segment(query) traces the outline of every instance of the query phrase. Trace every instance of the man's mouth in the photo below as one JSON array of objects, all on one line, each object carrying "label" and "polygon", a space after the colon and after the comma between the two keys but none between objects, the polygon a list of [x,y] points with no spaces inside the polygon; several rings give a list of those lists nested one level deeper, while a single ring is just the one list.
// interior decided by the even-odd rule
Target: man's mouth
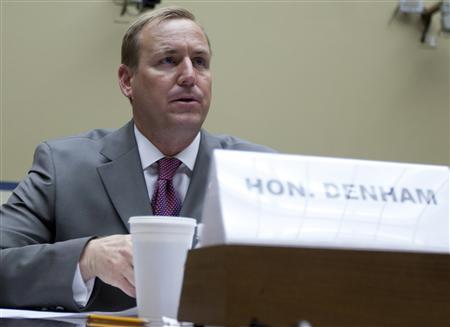
[{"label": "man's mouth", "polygon": [[191,98],[182,98],[175,100],[175,101],[188,103],[196,101],[195,99]]},{"label": "man's mouth", "polygon": [[192,96],[181,96],[179,97],[174,99],[170,102],[180,102],[187,103],[200,102],[200,99],[198,97]]}]

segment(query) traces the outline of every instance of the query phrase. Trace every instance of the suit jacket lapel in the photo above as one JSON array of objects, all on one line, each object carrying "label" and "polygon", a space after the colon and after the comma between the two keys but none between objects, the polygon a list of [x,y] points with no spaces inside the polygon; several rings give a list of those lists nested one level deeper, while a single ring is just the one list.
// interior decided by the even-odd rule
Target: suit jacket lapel
[{"label": "suit jacket lapel", "polygon": [[133,121],[104,138],[104,146],[101,153],[112,161],[98,167],[98,171],[100,175],[106,190],[114,206],[125,226],[129,231],[129,226],[128,221],[131,216],[152,214],[151,208],[140,159],[139,153],[134,135],[133,126]]},{"label": "suit jacket lapel", "polygon": [[212,154],[213,149],[221,148],[220,142],[215,138],[202,129],[201,134],[201,139],[199,149],[194,168],[190,183],[180,212],[180,216],[191,217],[200,220],[202,212],[204,199],[208,186],[209,171]]}]

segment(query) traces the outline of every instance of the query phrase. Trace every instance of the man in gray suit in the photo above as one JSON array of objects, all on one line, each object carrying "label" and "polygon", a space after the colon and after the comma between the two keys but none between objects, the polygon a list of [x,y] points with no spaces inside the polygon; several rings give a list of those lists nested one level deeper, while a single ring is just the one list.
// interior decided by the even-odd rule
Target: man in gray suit
[{"label": "man in gray suit", "polygon": [[225,149],[259,151],[272,151],[265,147],[256,145],[228,136],[214,136],[201,129],[209,109],[211,97],[210,44],[206,35],[191,13],[181,8],[163,8],[143,16],[130,26],[123,39],[122,60],[118,73],[120,90],[130,100],[134,119],[118,130],[96,130],[80,135],[42,143],[36,150],[32,167],[26,179],[22,181],[8,201],[1,209],[0,307],[61,308],[68,310],[121,310],[135,305],[135,295],[131,245],[128,222],[130,216],[152,214],[152,200],[159,172],[160,158],[176,158],[179,166],[170,182],[182,204],[181,211],[173,214],[200,219],[206,188],[209,165],[213,149]]}]

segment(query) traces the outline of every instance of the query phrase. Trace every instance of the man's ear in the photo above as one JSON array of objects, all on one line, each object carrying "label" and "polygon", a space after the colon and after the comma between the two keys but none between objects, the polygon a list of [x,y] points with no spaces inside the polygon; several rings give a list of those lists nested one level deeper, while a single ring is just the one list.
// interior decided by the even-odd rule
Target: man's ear
[{"label": "man's ear", "polygon": [[133,77],[133,73],[131,69],[127,66],[123,64],[121,64],[118,70],[119,86],[123,95],[130,99],[131,102],[132,98],[132,93],[131,82]]}]

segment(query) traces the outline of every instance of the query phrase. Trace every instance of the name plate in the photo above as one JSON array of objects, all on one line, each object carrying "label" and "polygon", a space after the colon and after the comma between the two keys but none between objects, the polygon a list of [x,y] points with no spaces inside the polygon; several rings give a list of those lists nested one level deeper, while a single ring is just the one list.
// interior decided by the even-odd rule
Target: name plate
[{"label": "name plate", "polygon": [[246,244],[279,245],[336,248],[352,248],[449,253],[449,167],[439,166],[345,159],[235,151],[216,150],[213,155],[208,189],[202,219],[203,225],[201,239],[201,246],[224,244]]}]

